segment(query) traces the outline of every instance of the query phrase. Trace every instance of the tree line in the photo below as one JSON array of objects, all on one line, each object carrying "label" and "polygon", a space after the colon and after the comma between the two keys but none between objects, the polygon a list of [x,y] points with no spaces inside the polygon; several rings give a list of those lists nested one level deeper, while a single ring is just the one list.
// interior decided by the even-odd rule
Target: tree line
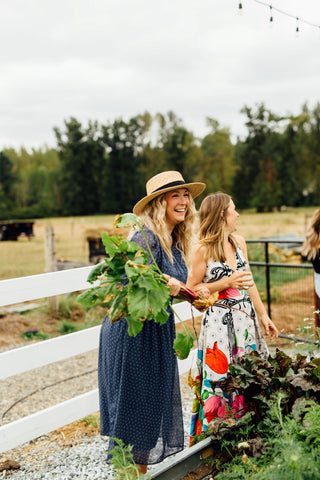
[{"label": "tree line", "polygon": [[30,153],[22,147],[19,152],[9,147],[0,152],[0,219],[38,218],[42,217],[115,213],[130,211],[138,199],[145,195],[145,182],[153,175],[164,170],[179,170],[187,181],[203,181],[208,185],[204,195],[219,190],[231,194],[238,208],[254,208],[258,211],[269,211],[285,206],[319,205],[320,201],[320,103],[312,109],[305,104],[299,115],[278,116],[266,108],[264,104],[259,104],[252,108],[245,106],[241,111],[246,117],[247,138],[232,143],[229,129],[220,126],[219,122],[211,117],[206,119],[211,131],[203,138],[197,138],[184,125],[174,112],[152,116],[147,112],[133,117],[126,121],[120,118],[102,125],[92,120],[85,127],[75,118],[65,119],[63,129],[55,127],[56,148],[33,149]]}]

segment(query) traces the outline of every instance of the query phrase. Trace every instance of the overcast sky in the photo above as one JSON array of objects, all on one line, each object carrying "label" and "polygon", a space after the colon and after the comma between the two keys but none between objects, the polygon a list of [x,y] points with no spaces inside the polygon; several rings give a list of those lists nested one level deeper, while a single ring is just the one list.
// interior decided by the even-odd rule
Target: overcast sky
[{"label": "overcast sky", "polygon": [[[243,14],[238,14],[239,0],[0,0],[1,27],[0,32],[0,149],[11,147],[17,149],[56,145],[53,127],[64,128],[64,121],[74,116],[86,126],[89,119],[105,123],[120,117],[127,119],[146,110],[153,114],[173,110],[196,136],[204,136],[208,131],[205,120],[208,116],[217,119],[221,126],[229,127],[234,139],[245,134],[245,116],[239,112],[244,105],[252,107],[261,102],[276,114],[299,113],[305,101],[312,109],[320,99],[320,29],[299,22],[299,36],[296,36],[296,20],[273,10],[273,27],[269,26],[270,9],[254,0],[242,0]],[[272,0],[272,6],[320,26],[320,0]]]}]

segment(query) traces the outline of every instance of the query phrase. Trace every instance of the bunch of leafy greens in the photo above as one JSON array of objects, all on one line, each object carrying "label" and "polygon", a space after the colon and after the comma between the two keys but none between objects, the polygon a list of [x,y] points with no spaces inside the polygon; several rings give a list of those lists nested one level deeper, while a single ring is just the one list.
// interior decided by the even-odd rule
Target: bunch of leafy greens
[{"label": "bunch of leafy greens", "polygon": [[115,480],[131,480],[135,479],[139,477],[139,471],[138,467],[133,460],[132,449],[132,445],[125,445],[123,441],[119,439],[115,438],[110,438],[110,440],[113,440],[116,444],[110,453],[111,455],[111,463],[115,469],[116,473]]},{"label": "bunch of leafy greens", "polygon": [[215,453],[211,460],[214,470],[216,480],[248,480],[320,480],[320,358],[310,358],[299,354],[293,359],[278,349],[275,355],[265,360],[255,352],[238,359],[231,365],[226,379],[218,383],[224,391],[230,392],[235,391],[244,395],[251,411],[239,419],[230,418],[226,419],[217,417],[210,422],[209,429],[198,437],[198,441],[211,434]]},{"label": "bunch of leafy greens", "polygon": [[[109,318],[112,323],[125,317],[128,325],[128,335],[135,336],[142,330],[144,321],[151,320],[163,325],[169,317],[168,307],[172,307],[170,303],[170,295],[167,280],[157,265],[144,232],[142,224],[134,214],[129,213],[115,218],[115,225],[121,227],[129,225],[137,225],[143,234],[149,253],[141,247],[137,244],[117,235],[108,236],[106,232],[102,234],[102,239],[107,255],[103,263],[97,265],[90,273],[88,280],[92,284],[97,281],[100,283],[79,295],[78,301],[86,307],[90,307],[98,304],[106,307]],[[193,345],[193,337],[183,323],[185,333],[178,333],[174,343],[174,348],[179,360],[187,357]],[[153,263],[147,264],[150,253]]]}]

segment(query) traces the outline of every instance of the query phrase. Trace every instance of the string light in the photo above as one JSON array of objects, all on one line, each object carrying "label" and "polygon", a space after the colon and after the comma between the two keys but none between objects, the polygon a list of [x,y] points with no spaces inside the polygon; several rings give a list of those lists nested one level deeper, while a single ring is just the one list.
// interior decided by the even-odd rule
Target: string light
[{"label": "string light", "polygon": [[270,5],[270,12],[269,23],[269,27],[272,28],[273,26],[273,16],[272,5]]},{"label": "string light", "polygon": [[[300,23],[303,23],[313,27],[315,27],[320,30],[320,25],[311,22],[296,16],[280,9],[276,7],[273,7],[272,5],[261,0],[252,0],[255,1],[255,2],[265,6],[269,7],[270,11],[269,24],[272,25],[273,23],[273,11],[277,11],[279,13],[288,17],[296,19],[296,35],[298,35],[300,31]],[[243,9],[242,2],[240,1],[238,5],[238,9],[239,13],[242,13]]]},{"label": "string light", "polygon": [[272,5],[270,5],[270,18],[269,21],[271,25],[273,21],[272,9]]}]

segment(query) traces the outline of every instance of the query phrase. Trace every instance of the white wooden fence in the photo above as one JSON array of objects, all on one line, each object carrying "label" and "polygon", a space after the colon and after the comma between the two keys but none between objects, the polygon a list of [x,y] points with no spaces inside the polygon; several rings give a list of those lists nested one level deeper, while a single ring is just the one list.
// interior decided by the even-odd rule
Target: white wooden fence
[{"label": "white wooden fence", "polygon": [[[96,389],[0,427],[0,453],[7,451],[23,443],[31,440],[95,412],[99,410],[98,395],[98,390]],[[0,380],[27,371],[95,349],[98,345],[100,326],[96,326],[85,330],[4,352],[0,354]],[[25,277],[0,281],[0,307],[33,300],[84,290],[92,286],[86,281],[92,266]],[[183,321],[190,319],[191,315],[191,305],[185,301],[175,305],[176,312]],[[190,354],[187,360],[179,361],[179,370],[180,374],[186,373],[189,369],[194,355]],[[197,310],[193,310],[195,316],[200,314]]]}]

